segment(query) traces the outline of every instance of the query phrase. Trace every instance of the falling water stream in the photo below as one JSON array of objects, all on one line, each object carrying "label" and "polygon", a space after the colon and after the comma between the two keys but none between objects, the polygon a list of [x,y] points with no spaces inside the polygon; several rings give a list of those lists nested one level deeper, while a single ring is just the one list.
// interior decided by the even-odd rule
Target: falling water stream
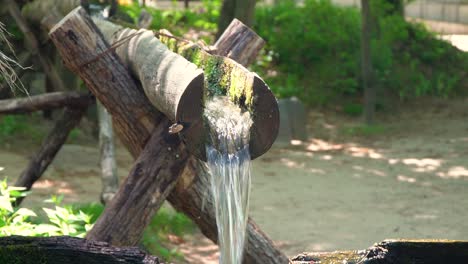
[{"label": "falling water stream", "polygon": [[220,251],[220,264],[241,264],[246,236],[246,229],[248,214],[250,187],[250,165],[249,138],[252,121],[248,112],[244,112],[236,105],[231,102],[225,97],[216,97],[207,103],[204,114],[210,130],[210,140],[206,147],[208,162],[211,178],[211,190],[214,201]]}]

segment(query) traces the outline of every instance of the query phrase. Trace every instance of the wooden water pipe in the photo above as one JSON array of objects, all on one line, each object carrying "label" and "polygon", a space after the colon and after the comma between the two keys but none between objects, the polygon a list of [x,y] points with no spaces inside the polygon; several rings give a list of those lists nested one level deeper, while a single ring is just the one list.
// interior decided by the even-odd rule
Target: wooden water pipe
[{"label": "wooden water pipe", "polygon": [[[143,29],[137,30],[126,28],[103,20],[93,19],[103,34],[105,39],[114,46],[117,54],[122,60],[125,65],[129,65],[130,71],[141,81],[143,89],[150,101],[174,123],[168,130],[172,133],[179,133],[189,150],[198,158],[206,161],[205,145],[207,138],[207,130],[202,120],[204,102],[213,96],[226,95],[234,102],[250,112],[253,119],[249,146],[252,160],[262,155],[271,147],[277,135],[279,127],[279,112],[276,100],[269,88],[261,78],[235,61],[229,58],[209,53],[207,48],[192,42],[174,37],[166,29],[156,33]],[[256,47],[264,45],[258,38],[246,37],[242,43],[253,41]],[[244,32],[250,35],[252,31],[245,31],[246,26],[240,25]],[[216,46],[211,51],[216,53]]]}]

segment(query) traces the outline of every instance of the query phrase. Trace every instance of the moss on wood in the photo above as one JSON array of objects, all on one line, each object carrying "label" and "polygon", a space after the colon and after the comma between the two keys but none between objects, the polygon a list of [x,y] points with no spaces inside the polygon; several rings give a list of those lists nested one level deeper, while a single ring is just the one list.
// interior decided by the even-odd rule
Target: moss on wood
[{"label": "moss on wood", "polygon": [[172,51],[179,54],[199,67],[203,69],[205,77],[205,99],[213,96],[226,95],[235,103],[241,105],[253,113],[253,105],[254,101],[253,90],[253,84],[254,74],[250,72],[241,65],[231,59],[224,57],[210,54],[201,46],[195,43],[173,37],[167,30],[161,30],[157,35],[161,42],[165,44]]}]

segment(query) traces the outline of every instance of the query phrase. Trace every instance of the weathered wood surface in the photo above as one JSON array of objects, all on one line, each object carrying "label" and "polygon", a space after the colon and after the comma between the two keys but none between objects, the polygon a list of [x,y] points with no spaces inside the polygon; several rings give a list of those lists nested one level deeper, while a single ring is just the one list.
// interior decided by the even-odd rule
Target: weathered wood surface
[{"label": "weathered wood surface", "polygon": [[[99,37],[93,38],[93,45],[85,44],[87,37],[78,38],[76,34],[64,34],[67,30],[57,33],[57,29],[64,26],[72,13],[52,31],[50,35],[70,69],[85,79],[91,79],[87,81],[88,87],[111,113],[117,128],[117,133],[134,157],[138,156],[146,142],[151,129],[145,130],[146,126],[141,124],[148,124],[153,127],[157,124],[163,128],[167,128],[167,123],[161,122],[163,117],[160,113],[154,111],[141,90],[131,83],[131,78],[113,52],[103,52],[109,49]],[[174,207],[180,209],[191,216],[193,221],[201,227],[211,240],[216,241],[216,225],[213,216],[204,216],[209,212],[214,212],[208,205],[204,205],[200,197],[209,193],[209,185],[197,184],[191,184],[197,173],[191,156],[177,184],[168,199]],[[248,232],[248,242],[245,263],[286,263],[287,259],[259,229],[250,222]],[[94,58],[101,53],[99,60],[84,67],[77,67],[83,63]],[[141,193],[140,199],[151,199],[153,192]],[[167,166],[177,162],[177,158],[172,155],[172,160],[167,160]],[[184,211],[184,204],[192,204],[190,208]],[[205,217],[213,221],[205,225]],[[89,27],[90,22],[85,22],[85,28]],[[132,103],[137,101],[141,101],[136,106]],[[88,36],[89,32],[85,31],[83,36]],[[70,28],[74,28],[77,24],[73,23]],[[114,67],[106,68],[109,63]],[[140,111],[149,107],[149,111]],[[120,78],[109,78],[114,75]],[[273,255],[280,257],[274,258],[269,257]],[[70,37],[77,42],[70,41]],[[275,252],[267,254],[263,252]],[[79,46],[74,49],[74,45]],[[126,76],[130,77],[129,81]]]},{"label": "weathered wood surface", "polygon": [[114,247],[104,242],[91,241],[83,239],[63,236],[64,237],[28,237],[13,236],[9,237],[0,237],[0,263],[11,264],[21,263],[22,264],[84,264],[157,264],[161,263],[157,257],[149,255],[136,247]]},{"label": "weathered wood surface", "polygon": [[[78,125],[83,115],[86,111],[87,107],[77,108],[70,108],[66,107],[63,112],[63,115],[57,120],[55,125],[44,140],[40,148],[31,160],[26,168],[17,180],[14,186],[25,187],[28,191],[36,181],[39,179],[53,160],[55,156],[65,142],[71,130]],[[20,204],[23,199],[18,199],[16,204]]]},{"label": "weathered wood surface", "polygon": [[[87,235],[87,239],[105,241],[117,246],[130,245],[137,245],[141,238],[144,230],[150,222],[152,217],[166,199],[170,192],[176,184],[178,176],[183,168],[188,158],[188,154],[180,143],[178,136],[173,134],[169,134],[167,127],[171,124],[166,120],[161,122],[166,124],[157,127],[147,145],[134,164],[128,176],[113,199],[109,202],[101,216]],[[152,194],[151,196],[141,196],[147,193]],[[169,162],[173,160],[176,162]]]},{"label": "weathered wood surface", "polygon": [[99,130],[99,140],[100,156],[101,178],[102,189],[101,192],[100,199],[103,204],[107,204],[113,197],[117,193],[119,186],[118,182],[117,167],[115,156],[114,137],[113,132],[112,121],[112,117],[101,103],[97,102],[97,106]]},{"label": "weathered wood surface", "polygon": [[[205,76],[205,96],[210,97],[220,95],[227,95],[231,101],[242,106],[250,112],[253,119],[253,124],[251,129],[249,147],[251,158],[254,159],[260,156],[270,149],[278,133],[279,127],[279,112],[277,103],[273,94],[261,78],[256,74],[247,70],[246,68],[232,59],[216,55],[211,54],[198,44],[174,37],[166,30],[160,30],[159,34],[159,39],[171,49],[204,70]],[[191,144],[187,146],[191,152],[201,159],[206,161],[205,145],[206,141],[206,135],[203,135],[198,138],[190,138]],[[240,43],[232,46],[224,45],[224,48],[237,47],[243,47]],[[219,47],[218,52],[225,54],[230,52],[223,51],[223,47]],[[240,52],[232,55],[233,58],[240,58]],[[253,54],[254,50],[246,50],[246,54]],[[243,39],[231,39],[235,42]]]},{"label": "weathered wood surface", "polygon": [[202,122],[203,96],[203,71],[197,68],[197,66],[171,51],[155,37],[152,31],[144,29],[136,30],[122,27],[107,21],[95,18],[94,21],[106,39],[110,43],[119,43],[115,48],[116,53],[125,65],[129,67],[130,71],[141,83],[146,95],[154,106],[168,117],[172,121],[184,124],[184,127],[189,127]]},{"label": "weathered wood surface", "polygon": [[[130,173],[114,198],[107,206],[104,212],[88,235],[90,239],[110,242],[115,245],[136,245],[139,241],[144,230],[154,213],[160,206],[174,186],[184,166],[188,154],[180,143],[177,134],[169,135],[169,128],[171,122],[167,119],[163,119],[163,115],[152,109],[144,113],[134,113],[140,109],[151,106],[117,57],[113,51],[109,52],[108,45],[101,36],[96,26],[82,8],[78,8],[73,11],[59,24],[51,31],[50,36],[58,48],[66,64],[73,70],[81,76],[89,88],[110,112],[116,122],[127,126],[117,128],[119,133],[132,151],[133,156],[140,155]],[[150,123],[145,126],[141,125],[142,120],[127,116],[126,111],[136,116],[143,114],[147,115],[143,121]],[[122,96],[138,101],[140,105],[122,104]],[[99,59],[80,67],[95,56]],[[153,130],[151,139],[147,142],[150,128]],[[88,36],[96,36],[95,41],[90,41]],[[115,97],[109,100],[108,93],[112,93]],[[104,74],[95,76],[96,72]],[[89,56],[83,58],[82,54]],[[153,123],[158,122],[158,127]],[[135,123],[130,122],[135,119]]]},{"label": "weathered wood surface", "polygon": [[50,93],[27,97],[14,99],[0,100],[0,114],[19,114],[32,112],[41,110],[61,108],[66,106],[70,107],[79,108],[86,107],[90,101],[90,97],[88,93],[78,92],[53,92],[55,93]]},{"label": "weathered wood surface", "polygon": [[385,240],[365,250],[349,251],[324,252],[316,253],[303,253],[291,259],[293,264],[314,264],[318,263],[325,264],[399,264],[406,263],[429,264],[452,263],[468,263],[468,241],[436,240]]},{"label": "weathered wood surface", "polygon": [[23,17],[19,8],[18,4],[13,0],[5,0],[5,2],[8,7],[9,12],[24,35],[25,40],[27,49],[33,56],[37,61],[46,75],[53,87],[55,91],[65,91],[65,85],[63,81],[56,70],[53,66],[52,62],[48,58],[48,57],[41,53],[39,43],[26,21]]},{"label": "weathered wood surface", "polygon": [[259,52],[265,44],[265,41],[251,29],[239,20],[235,18],[216,42],[215,44],[213,53],[222,56],[228,57],[245,66],[250,65],[256,59]]}]

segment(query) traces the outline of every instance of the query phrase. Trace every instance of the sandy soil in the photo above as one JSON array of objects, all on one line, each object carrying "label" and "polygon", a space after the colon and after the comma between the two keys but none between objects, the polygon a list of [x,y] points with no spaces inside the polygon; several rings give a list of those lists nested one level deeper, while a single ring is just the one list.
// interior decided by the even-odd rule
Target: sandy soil
[{"label": "sandy soil", "polygon": [[[386,238],[431,238],[468,239],[468,193],[468,100],[462,101],[439,101],[403,107],[396,113],[379,116],[384,131],[375,134],[359,136],[344,132],[358,125],[360,120],[343,116],[329,111],[310,111],[308,127],[311,139],[297,146],[275,147],[265,155],[253,162],[253,185],[251,203],[251,215],[263,230],[290,256],[305,251],[321,251],[365,248]],[[85,202],[98,201],[100,189],[97,146],[65,145],[43,178],[34,185],[32,194],[25,202],[25,206],[38,206],[38,201],[45,199],[52,193],[65,193],[67,202]],[[185,254],[189,263],[217,263],[216,247],[198,233],[185,238],[185,243],[176,246]],[[8,176],[12,181],[23,169],[32,150],[16,150],[12,145],[0,148],[0,178]],[[123,178],[133,162],[127,152],[120,147],[118,153],[119,175]]]}]

